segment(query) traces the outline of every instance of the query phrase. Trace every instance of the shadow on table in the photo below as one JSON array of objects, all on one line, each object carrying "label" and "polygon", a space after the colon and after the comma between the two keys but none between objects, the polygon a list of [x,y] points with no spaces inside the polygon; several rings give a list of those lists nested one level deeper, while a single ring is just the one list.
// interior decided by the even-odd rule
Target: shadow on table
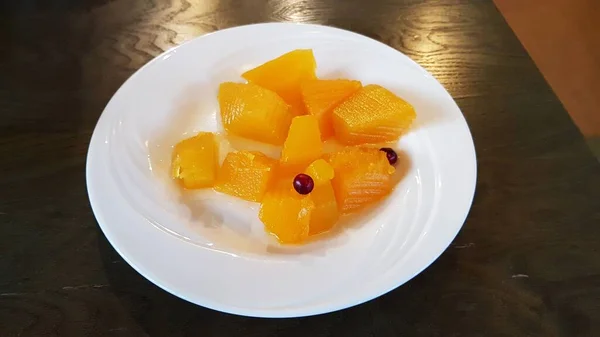
[{"label": "shadow on table", "polygon": [[[469,310],[468,304],[461,304],[457,299],[462,292],[449,291],[449,287],[457,286],[458,278],[469,277],[461,274],[456,267],[456,250],[451,250],[426,271],[405,285],[379,298],[358,306],[338,312],[305,318],[281,319],[258,319],[226,314],[198,306],[180,299],[159,288],[140,275],[119,256],[99,230],[99,248],[110,287],[122,304],[124,309],[149,336],[304,336],[393,336],[404,335],[411,336],[416,334],[435,335],[440,328],[463,331],[468,331],[469,323],[456,324],[457,312],[453,306],[457,305],[465,307]],[[474,298],[468,295],[467,302]],[[448,300],[440,301],[445,296]]]}]

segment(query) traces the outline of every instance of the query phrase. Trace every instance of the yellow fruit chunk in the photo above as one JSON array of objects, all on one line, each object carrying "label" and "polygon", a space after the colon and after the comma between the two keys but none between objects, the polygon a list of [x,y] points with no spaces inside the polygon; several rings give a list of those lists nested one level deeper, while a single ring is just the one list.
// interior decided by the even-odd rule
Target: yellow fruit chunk
[{"label": "yellow fruit chunk", "polygon": [[310,164],[305,171],[305,174],[309,175],[313,180],[316,187],[322,184],[328,182],[334,178],[334,169],[326,160],[322,159],[318,159]]},{"label": "yellow fruit chunk", "polygon": [[318,122],[315,116],[308,115],[303,116],[298,116],[293,118],[287,137],[284,143],[280,160],[283,167],[296,167],[302,170],[317,158],[321,157],[323,150],[323,146],[321,140]]},{"label": "yellow fruit chunk", "polygon": [[332,183],[339,209],[342,214],[352,213],[380,200],[391,192],[393,186],[392,175],[395,171],[394,167],[387,160],[386,153],[377,149],[349,147],[328,156],[328,160],[334,169],[335,174]]},{"label": "yellow fruit chunk", "polygon": [[281,145],[285,139],[293,116],[289,110],[289,107],[278,95],[271,91],[254,84],[246,84],[229,82],[225,82],[220,85],[218,97],[223,125],[226,130],[231,133],[254,140],[276,145]]},{"label": "yellow fruit chunk", "polygon": [[333,135],[333,128],[331,122],[331,115],[334,108],[358,90],[362,85],[360,81],[340,79],[336,80],[316,80],[304,81],[301,85],[301,91],[302,97],[307,113],[318,117],[322,138],[323,140],[327,139]]},{"label": "yellow fruit chunk", "polygon": [[250,201],[260,202],[266,191],[273,172],[277,165],[276,160],[270,158],[259,152],[240,151],[236,152],[228,153],[223,164],[219,170],[216,183],[214,189],[220,192],[231,195]]},{"label": "yellow fruit chunk", "polygon": [[211,187],[214,183],[218,166],[218,151],[213,134],[208,132],[200,132],[195,136],[184,140],[176,144],[172,156],[171,172],[172,178],[176,180],[186,189],[196,189],[206,187]]},{"label": "yellow fruit chunk", "polygon": [[331,182],[328,182],[315,187],[313,191],[309,195],[309,197],[315,205],[311,215],[309,227],[309,235],[314,235],[328,231],[334,227],[340,216],[334,191]]},{"label": "yellow fruit chunk", "polygon": [[361,89],[333,110],[332,122],[336,137],[341,143],[348,144],[379,143],[397,140],[399,136],[409,128],[416,116],[414,108],[408,103],[395,95],[388,90],[378,85],[367,85]]},{"label": "yellow fruit chunk", "polygon": [[334,176],[334,171],[332,166],[323,159],[318,159],[309,165],[305,173],[312,177],[315,184],[313,191],[308,196],[313,202],[315,206],[311,215],[309,227],[309,235],[315,235],[329,230],[335,226],[339,218],[339,213],[335,195],[331,182]]},{"label": "yellow fruit chunk", "polygon": [[309,236],[325,232],[334,227],[340,216],[334,191],[330,180],[333,176],[333,169],[323,158],[314,162],[306,169],[305,173],[311,175],[315,183],[314,189],[307,195],[300,195],[293,187],[294,175],[290,175],[289,172],[274,177],[262,201],[259,217],[265,226],[266,231],[276,236],[280,242],[285,244],[302,242]]},{"label": "yellow fruit chunk", "polygon": [[292,185],[293,177],[287,176],[276,180],[271,186],[269,190],[265,195],[262,201],[259,213],[259,217],[265,226],[265,230],[277,237],[280,243],[285,244],[301,243],[309,236],[309,228],[312,211],[315,206],[311,198],[299,194],[294,190]]},{"label": "yellow fruit chunk", "polygon": [[242,74],[242,77],[251,82],[273,91],[283,98],[288,104],[292,106],[292,113],[295,115],[305,114],[302,100],[300,92],[300,84],[305,81],[316,78],[315,72],[316,66],[316,62],[313,53],[311,49],[298,49],[282,55]]}]

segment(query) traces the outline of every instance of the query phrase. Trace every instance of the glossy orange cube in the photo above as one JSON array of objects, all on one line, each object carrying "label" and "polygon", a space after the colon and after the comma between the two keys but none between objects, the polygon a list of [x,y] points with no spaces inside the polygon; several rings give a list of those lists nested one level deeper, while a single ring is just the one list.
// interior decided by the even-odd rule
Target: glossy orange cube
[{"label": "glossy orange cube", "polygon": [[389,194],[393,188],[392,176],[396,169],[389,164],[385,152],[372,148],[347,147],[328,156],[328,160],[334,169],[335,175],[332,181],[332,185],[335,192],[338,208],[342,214],[346,214],[355,212],[363,208],[380,200]]},{"label": "glossy orange cube", "polygon": [[309,165],[304,173],[312,177],[315,184],[313,191],[307,196],[313,201],[314,207],[312,211],[309,226],[309,235],[316,235],[328,231],[334,227],[340,216],[334,191],[331,182],[334,177],[334,169],[329,163],[322,159],[318,159]]},{"label": "glossy orange cube", "polygon": [[318,121],[315,116],[307,115],[303,116],[298,116],[293,118],[288,134],[283,146],[280,162],[285,167],[291,167],[296,168],[299,172],[305,168],[313,161],[321,157],[323,152],[323,145],[321,139]]},{"label": "glossy orange cube", "polygon": [[270,180],[277,166],[277,161],[259,152],[240,151],[228,153],[221,168],[219,169],[216,182],[214,187],[217,191],[244,199],[249,201],[260,202],[265,194]]},{"label": "glossy orange cube", "polygon": [[259,213],[259,217],[265,226],[265,230],[275,236],[281,244],[296,244],[302,242],[308,238],[312,212],[315,207],[314,203],[310,197],[298,194],[293,187],[293,176],[285,176],[276,178],[265,195],[262,201]]},{"label": "glossy orange cube", "polygon": [[328,182],[319,186],[315,186],[314,190],[310,193],[310,198],[315,206],[311,214],[309,226],[309,235],[316,235],[331,230],[339,220],[340,214],[337,203],[335,194],[331,182]]},{"label": "glossy orange cube", "polygon": [[172,156],[171,171],[172,178],[176,180],[186,189],[195,189],[212,186],[215,182],[218,165],[218,149],[215,140],[214,134],[207,132],[200,132],[195,136],[184,140],[175,145]]},{"label": "glossy orange cube", "polygon": [[326,160],[322,159],[317,159],[309,165],[306,169],[304,173],[310,176],[313,180],[316,186],[321,185],[319,184],[330,182],[334,177],[334,169]]},{"label": "glossy orange cube", "polygon": [[416,116],[414,108],[409,103],[398,97],[388,90],[378,85],[368,85],[358,90],[354,95],[333,109],[332,122],[336,138],[342,143],[349,144],[382,143],[396,140],[409,128]]},{"label": "glossy orange cube", "polygon": [[322,80],[316,79],[303,82],[301,86],[301,92],[303,101],[308,114],[316,116],[319,121],[322,139],[324,140],[329,138],[334,135],[331,119],[332,110],[363,86],[360,81],[340,79],[336,80]]},{"label": "glossy orange cube", "polygon": [[246,84],[229,82],[225,82],[220,85],[218,97],[222,122],[225,129],[231,133],[243,137],[262,142],[277,145],[282,145],[287,135],[290,124],[293,117],[287,104],[274,92],[254,84]]},{"label": "glossy orange cube", "polygon": [[264,224],[266,231],[276,236],[280,242],[284,244],[299,243],[306,240],[308,236],[323,233],[334,227],[340,216],[334,191],[331,183],[334,173],[333,168],[324,159],[319,159],[309,165],[305,172],[312,177],[315,183],[314,189],[307,195],[300,195],[293,187],[294,174],[285,173],[281,175],[276,175],[262,201],[259,217]]},{"label": "glossy orange cube", "polygon": [[315,72],[316,68],[316,62],[313,53],[311,49],[297,49],[282,55],[242,74],[242,77],[251,82],[273,91],[283,98],[292,108],[293,115],[300,115],[305,114],[305,112],[300,91],[300,84],[305,81],[316,78]]}]

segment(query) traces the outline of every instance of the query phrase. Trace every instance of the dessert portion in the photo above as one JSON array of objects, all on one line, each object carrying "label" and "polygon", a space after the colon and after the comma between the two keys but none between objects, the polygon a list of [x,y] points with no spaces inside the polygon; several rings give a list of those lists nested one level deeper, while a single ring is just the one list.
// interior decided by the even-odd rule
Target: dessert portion
[{"label": "dessert portion", "polygon": [[299,49],[287,53],[276,58],[248,71],[242,74],[243,78],[250,82],[265,88],[274,92],[290,105],[290,110],[293,115],[300,115],[305,114],[305,107],[301,95],[300,87],[303,82],[316,78],[316,63],[312,49]]},{"label": "dessert portion", "polygon": [[225,82],[220,85],[218,96],[221,118],[224,127],[227,132],[250,139],[275,145],[281,145],[286,138],[291,121],[293,117],[288,106],[283,99],[273,92],[252,83],[245,84],[239,83]]},{"label": "dessert portion", "polygon": [[372,84],[362,88],[349,98],[337,106],[332,113],[332,124],[336,138],[340,143],[358,145],[368,143],[379,143],[397,141],[400,136],[409,128],[416,116],[414,109],[411,105],[388,90],[378,85]]},{"label": "dessert portion", "polygon": [[326,157],[333,168],[335,173],[332,183],[336,194],[336,198],[339,202],[338,207],[341,213],[346,214],[352,213],[358,211],[371,204],[378,201],[390,193],[393,188],[392,180],[392,176],[395,171],[394,167],[389,161],[385,152],[375,148],[348,147],[333,153]]},{"label": "dessert portion", "polygon": [[260,202],[268,188],[269,183],[275,172],[277,165],[277,161],[268,157],[260,152],[240,151],[228,153],[218,172],[216,181],[214,185],[214,189],[219,192],[238,197],[249,201]]},{"label": "dessert portion", "polygon": [[293,119],[286,139],[282,149],[280,161],[281,165],[290,168],[295,168],[299,172],[306,168],[307,164],[319,158],[323,155],[323,145],[317,118],[311,115],[298,116]]},{"label": "dessert portion", "polygon": [[184,140],[178,143],[174,148],[172,157],[171,172],[172,177],[182,186],[187,189],[195,189],[207,187],[212,187],[215,181],[218,168],[218,151],[215,139],[214,134],[207,132],[200,132],[195,136]]},{"label": "dessert portion", "polygon": [[[213,188],[219,192],[260,204],[259,218],[263,223],[267,232],[273,235],[283,244],[299,244],[313,236],[329,231],[335,227],[341,217],[361,211],[385,198],[395,188],[393,176],[398,159],[397,153],[389,144],[395,143],[410,127],[416,116],[414,108],[407,102],[382,86],[375,84],[362,85],[360,81],[349,79],[324,80],[315,77],[316,62],[312,50],[300,49],[285,54],[242,74],[248,83],[225,82],[220,85],[218,96],[222,125],[228,134],[281,147],[280,158],[271,158],[258,151],[239,151],[227,153],[223,163],[219,165],[218,147],[214,133],[202,132],[175,145],[173,153],[171,176],[185,189]],[[326,151],[325,141],[344,145],[333,151]]]},{"label": "dessert portion", "polygon": [[360,81],[339,79],[340,80],[322,80],[317,79],[306,81],[302,83],[300,88],[302,97],[307,113],[318,118],[322,139],[326,140],[334,136],[334,133],[331,118],[331,113],[334,108],[363,86]]}]

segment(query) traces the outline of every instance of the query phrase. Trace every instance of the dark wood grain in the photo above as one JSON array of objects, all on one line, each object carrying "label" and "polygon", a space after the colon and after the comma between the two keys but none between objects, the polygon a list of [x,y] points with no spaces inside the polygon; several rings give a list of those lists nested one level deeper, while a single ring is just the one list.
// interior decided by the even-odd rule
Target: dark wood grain
[{"label": "dark wood grain", "polygon": [[[0,318],[0,336],[420,336],[468,337],[489,336],[600,337],[600,167],[568,116],[491,1],[443,0],[346,1],[342,0],[265,1],[203,0],[25,0],[0,3]],[[409,283],[380,298],[348,310],[310,318],[278,320],[253,319],[222,314],[184,302],[164,292],[141,277],[114,252],[98,228],[87,199],[84,173],[86,149],[94,126],[108,99],[130,74],[162,51],[199,35],[228,27],[264,21],[288,21],[326,24],[352,30],[383,41],[413,58],[436,76],[456,99],[470,125],[478,155],[478,185],[473,207],[461,233],[437,262]]]}]

